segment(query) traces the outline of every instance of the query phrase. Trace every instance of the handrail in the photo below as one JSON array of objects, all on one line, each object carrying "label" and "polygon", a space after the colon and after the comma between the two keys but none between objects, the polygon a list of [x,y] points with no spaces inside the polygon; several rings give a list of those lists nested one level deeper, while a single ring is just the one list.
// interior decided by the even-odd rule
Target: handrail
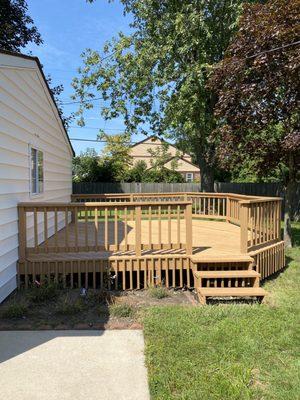
[{"label": "handrail", "polygon": [[[227,222],[240,226],[240,252],[246,253],[262,245],[272,243],[281,239],[280,230],[280,210],[282,198],[276,197],[271,197],[253,196],[230,193],[177,192],[175,193],[141,193],[105,194],[97,195],[93,194],[73,195],[72,199],[97,199],[112,200],[118,198],[126,199],[134,203],[136,198],[140,203],[143,199],[148,202],[155,198],[157,202],[164,200],[176,199],[192,201],[192,218],[204,218],[223,219]],[[250,207],[246,213],[244,207]],[[252,226],[255,226],[255,230]]]},{"label": "handrail", "polygon": [[150,205],[156,206],[175,205],[183,205],[192,204],[192,201],[171,201],[167,202],[163,201],[159,202],[128,202],[124,203],[118,202],[72,202],[68,203],[64,202],[22,202],[18,203],[19,207],[33,208],[54,207],[65,207],[66,205],[69,207],[78,207],[76,208],[85,207],[90,207],[92,208],[96,206],[107,207],[113,208],[117,206],[120,207],[136,206],[141,205],[141,206]]},{"label": "handrail", "polygon": [[[248,253],[277,242],[281,240],[280,220],[281,212],[281,198],[271,197],[258,197],[226,193],[207,193],[187,192],[189,193],[123,194],[95,195],[73,195],[72,199],[88,200],[68,203],[62,202],[23,202],[18,204],[19,220],[19,227],[20,259],[24,260],[27,254],[34,252],[93,251],[103,250],[108,251],[134,251],[137,256],[141,254],[142,250],[155,249],[185,249],[186,254],[192,254],[192,218],[199,218],[219,219],[240,226],[240,253]],[[157,224],[158,237],[154,238],[152,231],[153,224]],[[79,228],[84,238],[83,243],[80,242]],[[181,230],[181,225],[185,224],[184,239]],[[119,241],[121,234],[124,241]],[[88,201],[94,199],[105,201]],[[129,238],[129,228],[132,232]],[[27,236],[27,227],[30,228]]]},{"label": "handrail", "polygon": [[267,197],[261,196],[245,195],[233,193],[196,192],[172,192],[170,193],[166,192],[164,193],[121,193],[95,194],[89,193],[91,194],[72,194],[71,197],[74,198],[96,198],[94,197],[103,198],[121,198],[140,197],[176,197],[180,196],[184,197],[185,195],[189,196],[191,195],[195,196],[208,197],[228,197],[228,196],[241,199],[249,200],[253,199],[254,200],[260,199],[265,200],[274,200],[279,198],[277,197]]},{"label": "handrail", "polygon": [[20,237],[19,254],[20,262],[24,260],[31,253],[94,251],[134,251],[136,256],[141,256],[142,250],[183,249],[187,255],[192,253],[192,201],[187,201],[162,202],[97,202],[92,203],[34,202],[23,202],[18,204],[19,222],[19,233]]},{"label": "handrail", "polygon": [[240,211],[241,241],[241,253],[247,253],[256,250],[266,245],[270,245],[279,242],[281,239],[281,198],[275,198],[262,201],[261,200],[245,202],[243,201],[239,203]]}]

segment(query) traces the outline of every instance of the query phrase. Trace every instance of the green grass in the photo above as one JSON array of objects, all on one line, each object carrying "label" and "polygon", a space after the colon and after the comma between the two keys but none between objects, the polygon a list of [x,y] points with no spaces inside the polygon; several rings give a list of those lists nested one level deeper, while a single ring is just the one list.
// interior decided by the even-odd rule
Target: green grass
[{"label": "green grass", "polygon": [[110,315],[111,315],[118,318],[130,318],[134,316],[135,312],[134,308],[130,305],[125,303],[117,304],[119,303],[114,303],[110,305],[109,310]]},{"label": "green grass", "polygon": [[68,294],[66,294],[66,295],[60,298],[59,299],[56,304],[55,309],[55,313],[59,315],[69,315],[69,316],[78,314],[84,310],[85,306],[82,299],[78,298],[73,298]]},{"label": "green grass", "polygon": [[168,290],[164,287],[150,287],[148,290],[149,296],[153,298],[160,299],[165,298],[169,296],[169,294]]},{"label": "green grass", "polygon": [[[300,320],[300,247],[287,251],[288,268],[275,279],[267,281],[264,288],[270,293],[265,304],[230,304],[209,305],[205,307],[186,307],[180,306],[154,307],[148,310],[144,318],[144,331],[146,346],[146,359],[148,370],[151,396],[152,400],[180,399],[191,400],[293,400],[299,398],[300,388],[300,336],[299,332]],[[299,244],[300,223],[294,226],[294,240]]]},{"label": "green grass", "polygon": [[59,293],[59,287],[57,284],[50,282],[42,282],[39,287],[35,285],[28,289],[27,293],[26,291],[26,296],[29,301],[33,303],[41,303],[49,301],[56,299]]},{"label": "green grass", "polygon": [[4,306],[1,311],[1,317],[4,318],[8,319],[21,318],[27,315],[28,313],[29,307],[28,309],[28,304],[23,302],[12,301],[12,302]]}]

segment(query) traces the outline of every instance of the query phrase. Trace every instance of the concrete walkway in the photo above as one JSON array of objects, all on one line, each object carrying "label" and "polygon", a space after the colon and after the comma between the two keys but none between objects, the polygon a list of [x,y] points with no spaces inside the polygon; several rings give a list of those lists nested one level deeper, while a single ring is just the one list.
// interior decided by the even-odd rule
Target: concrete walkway
[{"label": "concrete walkway", "polygon": [[149,396],[147,380],[147,373],[144,363],[144,344],[142,331],[134,330],[108,330],[106,331],[22,331],[0,332],[0,382],[1,398],[8,400],[111,400],[148,400]]}]

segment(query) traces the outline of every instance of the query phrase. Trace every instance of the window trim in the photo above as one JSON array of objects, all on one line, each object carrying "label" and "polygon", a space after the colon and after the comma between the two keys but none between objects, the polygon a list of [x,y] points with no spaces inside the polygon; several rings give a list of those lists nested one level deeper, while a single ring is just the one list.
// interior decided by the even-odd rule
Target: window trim
[{"label": "window trim", "polygon": [[[194,173],[192,172],[186,172],[185,177],[185,181],[188,183],[192,183],[194,180]],[[188,176],[190,176],[191,180],[188,179]]]},{"label": "window trim", "polygon": [[[44,151],[40,148],[37,146],[30,144],[29,145],[29,152],[28,156],[29,166],[29,190],[30,198],[39,198],[44,196]],[[43,188],[41,192],[33,192],[32,189],[32,151],[33,149],[37,151],[37,155],[39,151],[40,153],[41,151],[43,158],[42,164],[43,176]],[[36,172],[38,178],[38,162],[36,165]]]}]

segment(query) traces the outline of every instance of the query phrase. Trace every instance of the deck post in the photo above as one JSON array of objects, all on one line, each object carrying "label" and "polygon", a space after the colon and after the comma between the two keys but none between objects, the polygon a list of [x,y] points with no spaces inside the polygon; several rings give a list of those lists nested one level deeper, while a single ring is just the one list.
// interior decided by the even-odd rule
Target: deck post
[{"label": "deck post", "polygon": [[141,206],[135,206],[135,248],[136,256],[141,256]]},{"label": "deck post", "polygon": [[186,229],[186,253],[187,255],[191,255],[193,250],[192,235],[192,203],[186,205],[185,215]]},{"label": "deck post", "polygon": [[239,202],[240,210],[240,249],[241,253],[247,253],[248,251],[248,210],[249,208],[247,203],[245,203]]},{"label": "deck post", "polygon": [[281,198],[278,202],[278,212],[277,216],[278,220],[277,219],[278,227],[278,235],[277,239],[278,241],[282,240],[281,235],[281,212],[282,202]]},{"label": "deck post", "polygon": [[26,256],[26,241],[27,243],[26,236],[26,215],[25,208],[23,207],[18,206],[18,221],[19,241],[19,262],[25,262]]},{"label": "deck post", "polygon": [[230,199],[228,195],[226,198],[226,222],[229,223],[230,221]]},{"label": "deck post", "polygon": [[[134,196],[131,192],[129,199],[129,200],[132,204],[134,201]],[[130,213],[130,220],[134,221],[132,220],[134,220],[134,212],[132,208],[132,211]]]}]

